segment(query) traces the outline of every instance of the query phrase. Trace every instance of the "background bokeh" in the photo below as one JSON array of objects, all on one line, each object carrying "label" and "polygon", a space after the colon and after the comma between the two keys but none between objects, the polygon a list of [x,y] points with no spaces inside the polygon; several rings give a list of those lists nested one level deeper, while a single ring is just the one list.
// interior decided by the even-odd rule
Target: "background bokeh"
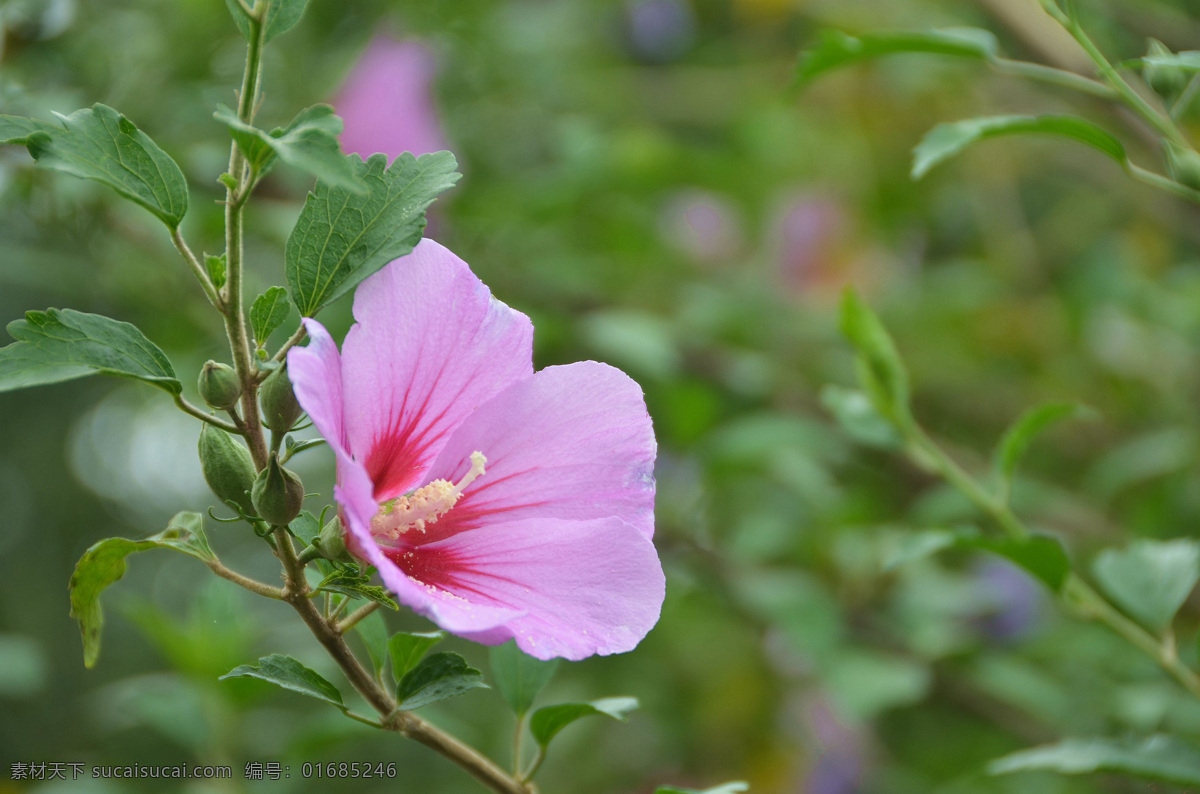
[{"label": "background bokeh", "polygon": [[[959,552],[885,571],[883,563],[903,531],[975,520],[966,502],[886,449],[848,438],[822,406],[822,387],[853,384],[852,357],[836,331],[839,289],[854,283],[888,322],[913,374],[917,415],[968,469],[982,469],[1001,430],[1028,405],[1048,399],[1085,401],[1101,418],[1056,429],[1036,447],[1016,488],[1016,507],[1034,524],[1059,531],[1078,560],[1126,535],[1195,536],[1200,518],[1197,346],[1200,342],[1200,227],[1195,209],[1131,183],[1102,155],[1054,140],[989,142],[915,184],[908,177],[910,147],[935,123],[983,113],[1075,109],[1119,131],[1141,163],[1157,158],[1131,121],[1104,104],[993,75],[975,64],[906,56],[836,73],[797,96],[785,90],[798,52],[825,26],[852,31],[975,24],[996,31],[1007,54],[1072,67],[1080,58],[1030,0],[553,0],[422,2],[312,0],[303,23],[268,48],[261,125],[274,126],[313,102],[332,101],[347,115],[346,147],[365,152],[450,145],[462,164],[463,181],[433,208],[429,233],[466,259],[500,298],[534,318],[537,367],[593,357],[622,367],[643,384],[659,438],[657,538],[669,581],[662,621],[635,653],[562,666],[545,701],[636,695],[643,705],[629,723],[581,723],[563,734],[539,778],[544,792],[650,792],[656,782],[703,786],[745,778],[757,794],[1138,792],[1144,784],[1035,775],[987,778],[983,763],[1006,752],[1068,735],[1200,731],[1200,711],[1147,661],[1101,629],[1065,620],[1026,575],[998,560]],[[105,598],[108,620],[100,665],[85,672],[65,587],[76,559],[99,538],[153,534],[177,511],[211,504],[194,455],[198,425],[145,385],[95,378],[0,398],[0,792],[302,792],[330,790],[297,774],[302,761],[394,760],[405,782],[338,784],[337,791],[470,792],[473,782],[424,748],[351,722],[329,708],[252,682],[216,682],[217,675],[268,652],[289,652],[344,684],[292,613],[213,578],[189,557],[139,554]],[[220,0],[12,0],[0,3],[0,112],[44,117],[102,101],[126,113],[180,163],[194,190],[185,232],[195,247],[219,252],[227,133],[210,115],[239,82],[245,48]],[[222,329],[154,218],[96,185],[32,167],[22,147],[0,149],[0,320],[60,305],[132,321],[166,350],[188,386],[204,359],[225,357]],[[1142,54],[1147,35],[1183,50],[1200,42],[1196,5],[1188,0],[1098,0],[1084,5],[1090,29],[1115,60]],[[279,166],[248,209],[248,290],[282,283],[282,248],[310,181]],[[30,784],[7,780],[11,762],[233,764],[234,782]],[[511,719],[495,691],[480,691],[429,709],[433,719],[500,760],[507,760]],[[245,526],[208,524],[211,542],[230,565],[272,580],[274,561]],[[331,457],[323,448],[296,459],[310,491],[331,494]],[[291,764],[291,780],[255,783],[239,779],[248,760]],[[1200,604],[1183,614],[1180,653],[1194,661]],[[321,315],[339,338],[349,324],[347,300]],[[486,669],[483,649],[455,639],[447,644]],[[386,615],[392,629],[428,627],[411,613]]]}]

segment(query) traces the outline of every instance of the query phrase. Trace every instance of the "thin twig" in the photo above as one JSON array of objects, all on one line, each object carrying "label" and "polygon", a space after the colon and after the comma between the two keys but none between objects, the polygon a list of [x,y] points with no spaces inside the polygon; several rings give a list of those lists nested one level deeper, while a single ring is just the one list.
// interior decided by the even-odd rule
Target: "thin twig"
[{"label": "thin twig", "polygon": [[377,610],[381,605],[376,602],[370,602],[351,613],[343,620],[335,625],[335,631],[340,634],[344,634],[365,618]]},{"label": "thin twig", "polygon": [[[307,335],[307,331],[302,323],[292,335],[281,347],[270,360],[279,364],[283,363],[289,350],[296,345],[303,341]],[[264,370],[256,374],[256,379],[260,382],[264,380],[270,375],[270,371]]]},{"label": "thin twig", "polygon": [[206,267],[202,264],[183,238],[178,225],[170,231],[172,240],[175,246],[191,269],[209,301],[214,307],[223,312],[223,301],[216,287],[211,280]]},{"label": "thin twig", "polygon": [[217,560],[207,561],[209,568],[216,574],[254,593],[277,600],[284,600],[284,589],[271,586],[240,574],[228,568]]},{"label": "thin twig", "polygon": [[188,401],[180,394],[174,395],[174,400],[177,406],[186,413],[200,420],[213,425],[229,433],[241,435],[243,431],[236,425],[225,421],[215,416],[204,411]]}]

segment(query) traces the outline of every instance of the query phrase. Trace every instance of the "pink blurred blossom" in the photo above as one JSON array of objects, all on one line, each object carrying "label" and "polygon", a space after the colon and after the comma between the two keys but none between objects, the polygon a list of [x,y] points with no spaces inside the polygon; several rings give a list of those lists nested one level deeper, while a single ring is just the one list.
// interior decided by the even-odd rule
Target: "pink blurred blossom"
[{"label": "pink blurred blossom", "polygon": [[532,371],[532,325],[528,317],[496,300],[462,260],[427,238],[409,255],[393,262],[358,286],[353,307],[355,321],[340,352],[322,325],[307,318],[310,345],[290,351],[288,365],[297,397],[338,458],[336,492],[351,551],[375,567],[397,599],[451,632],[489,645],[514,639],[522,650],[535,657],[576,659],[631,650],[657,622],[664,595],[664,575],[653,543],[656,443],[641,388],[621,371],[592,361]]},{"label": "pink blurred blossom", "polygon": [[347,78],[332,104],[345,123],[341,141],[344,151],[361,155],[364,159],[377,152],[385,152],[390,162],[405,150],[417,155],[449,149],[440,124],[433,93],[433,81],[436,69],[434,53],[421,42],[414,40],[397,41],[384,34],[374,38]]}]

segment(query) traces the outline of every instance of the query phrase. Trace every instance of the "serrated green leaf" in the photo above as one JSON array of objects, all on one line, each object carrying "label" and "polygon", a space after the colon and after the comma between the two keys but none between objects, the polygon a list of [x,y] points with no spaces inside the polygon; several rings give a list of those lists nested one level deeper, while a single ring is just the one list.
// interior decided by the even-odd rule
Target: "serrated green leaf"
[{"label": "serrated green leaf", "polygon": [[364,598],[394,610],[399,610],[398,603],[380,586],[370,584],[369,577],[359,575],[357,576],[338,570],[324,579],[316,589],[320,591],[325,591],[337,593],[353,598]]},{"label": "serrated green leaf", "polygon": [[391,658],[394,677],[396,681],[401,681],[408,672],[414,669],[428,651],[445,636],[444,632],[436,631],[424,633],[397,633],[387,640],[387,651]]},{"label": "serrated green leaf", "polygon": [[205,267],[207,272],[215,287],[219,289],[225,285],[227,277],[227,259],[225,253],[218,256],[210,255],[205,255]]},{"label": "serrated green leaf", "polygon": [[187,211],[188,187],[182,172],[176,162],[125,117],[108,106],[97,104],[90,108],[78,110],[68,116],[60,116],[61,126],[13,117],[0,117],[0,138],[4,143],[23,143],[39,165],[107,185],[126,198],[148,209],[171,228],[177,228]]},{"label": "serrated green leaf", "polygon": [[487,688],[480,671],[469,666],[465,659],[456,653],[441,652],[427,656],[401,678],[397,687],[397,700],[401,709],[412,710],[462,694],[474,688]]},{"label": "serrated green leaf", "polygon": [[259,659],[258,665],[242,665],[217,679],[222,680],[239,677],[247,677],[259,679],[276,685],[282,688],[322,700],[344,710],[345,706],[339,691],[333,684],[292,657],[279,654],[272,654]]},{"label": "serrated green leaf", "polygon": [[362,196],[320,181],[308,197],[300,217],[287,242],[285,255],[287,280],[293,300],[304,316],[310,317],[390,261],[410,252],[419,240],[425,225],[425,210],[439,194],[454,185],[460,175],[455,170],[457,163],[448,151],[414,157],[405,152],[388,169],[385,155],[376,154],[364,163],[357,155],[349,155],[356,174],[368,189]]},{"label": "serrated green leaf", "polygon": [[855,36],[835,31],[823,31],[817,44],[802,55],[796,74],[796,84],[803,85],[831,70],[878,57],[906,53],[921,53],[975,58],[989,61],[996,57],[997,45],[995,36],[987,30],[972,28],[950,28],[942,30],[878,32]]},{"label": "serrated green leaf", "polygon": [[711,788],[700,790],[670,786],[660,786],[655,789],[655,794],[739,794],[750,790],[749,784],[743,781],[733,781]]},{"label": "serrated green leaf", "polygon": [[30,118],[0,115],[0,144],[12,144],[25,145],[30,135],[37,132],[53,132],[60,129],[57,125]]},{"label": "serrated green leaf", "polygon": [[250,311],[250,319],[254,337],[260,347],[265,345],[271,333],[279,327],[289,316],[291,308],[286,288],[276,286],[268,289],[253,301]]},{"label": "serrated green leaf", "polygon": [[909,385],[907,372],[892,339],[881,321],[853,290],[848,288],[844,293],[841,308],[841,331],[858,352],[858,370],[863,387],[878,412],[894,424],[902,427],[910,423],[909,402]]},{"label": "serrated green leaf", "polygon": [[69,310],[48,309],[44,312],[36,311],[27,312],[24,320],[12,321],[7,327],[9,334],[18,341],[0,349],[0,392],[65,381],[98,373],[135,378],[159,387],[173,395],[181,394],[182,388],[169,361],[161,350],[151,342],[133,325],[98,315]]},{"label": "serrated green leaf", "polygon": [[1072,418],[1090,418],[1093,414],[1091,410],[1076,403],[1047,403],[1027,410],[1006,432],[997,446],[994,456],[994,466],[1002,495],[1007,502],[1007,496],[1017,465],[1034,439],[1046,429],[1057,422]]},{"label": "serrated green leaf", "polygon": [[[264,42],[294,27],[300,21],[309,0],[259,0],[259,2],[272,2],[264,23],[266,28]],[[226,0],[226,4],[242,36],[249,40],[253,34],[253,21],[248,17],[235,0]],[[254,6],[254,0],[247,0],[248,5]]]},{"label": "serrated green leaf", "polygon": [[206,562],[216,559],[204,534],[201,515],[193,512],[180,512],[173,517],[164,531],[143,540],[136,541],[123,538],[111,538],[100,541],[89,548],[77,563],[69,583],[71,614],[79,623],[84,650],[85,667],[92,668],[97,661],[100,649],[103,614],[99,599],[101,592],[124,576],[127,565],[125,559],[129,554],[154,548],[171,548]]},{"label": "serrated green leaf", "polygon": [[387,659],[388,645],[387,627],[382,615],[377,611],[372,613],[354,625],[366,647],[376,676],[378,677]]},{"label": "serrated green leaf", "polygon": [[1064,774],[1118,773],[1188,786],[1200,785],[1200,751],[1172,736],[1157,735],[1141,740],[1119,740],[1106,738],[1068,739],[1056,744],[1020,751],[990,762],[987,767],[988,774],[997,775],[1028,771],[1052,771]]},{"label": "serrated green leaf", "polygon": [[276,158],[305,171],[330,184],[357,194],[366,193],[366,188],[358,178],[352,161],[341,153],[338,136],[342,130],[342,121],[329,105],[317,105],[301,111],[286,127],[267,132],[241,121],[233,110],[223,105],[219,105],[214,117],[229,127],[232,135],[253,169],[261,174],[269,170]]},{"label": "serrated green leaf", "polygon": [[538,694],[548,683],[558,666],[558,660],[543,661],[530,656],[521,651],[514,642],[510,642],[490,648],[489,655],[491,670],[497,687],[516,715],[521,718],[528,712]]},{"label": "serrated green leaf", "polygon": [[1166,629],[1200,578],[1200,543],[1190,539],[1178,539],[1169,541],[1137,540],[1124,549],[1106,549],[1098,555],[1093,564],[1093,573],[1102,587],[1125,611],[1148,627],[1157,631]]},{"label": "serrated green leaf", "polygon": [[638,699],[631,697],[614,697],[601,699],[586,703],[570,703],[553,705],[541,708],[534,712],[530,720],[530,731],[544,752],[550,742],[563,728],[581,718],[591,716],[606,716],[625,722],[628,713],[638,707]]},{"label": "serrated green leaf", "polygon": [[914,150],[914,160],[911,174],[914,179],[920,179],[935,166],[960,153],[973,144],[996,137],[1027,134],[1066,137],[1087,145],[1105,154],[1124,167],[1128,164],[1125,148],[1119,139],[1101,127],[1083,118],[1061,115],[1025,116],[1012,115],[969,119],[937,126],[926,135]]},{"label": "serrated green leaf", "polygon": [[865,445],[886,449],[899,449],[903,444],[903,439],[892,424],[877,411],[868,396],[860,390],[843,388],[835,385],[826,385],[820,392],[821,403],[831,412],[841,428],[856,441]]}]

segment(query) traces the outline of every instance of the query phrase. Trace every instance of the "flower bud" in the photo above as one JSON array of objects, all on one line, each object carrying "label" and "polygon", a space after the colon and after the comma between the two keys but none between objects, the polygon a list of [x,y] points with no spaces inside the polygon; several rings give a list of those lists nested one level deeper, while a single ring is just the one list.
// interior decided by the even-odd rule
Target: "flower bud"
[{"label": "flower bud", "polygon": [[242,391],[241,383],[234,369],[228,365],[215,362],[210,360],[204,366],[198,378],[198,392],[206,404],[215,409],[230,409],[237,403]]},{"label": "flower bud", "polygon": [[1166,147],[1166,156],[1168,169],[1173,179],[1181,184],[1194,189],[1200,189],[1200,156],[1194,151],[1168,143]]},{"label": "flower bud", "polygon": [[315,544],[325,559],[349,561],[350,560],[345,543],[345,532],[339,517],[335,516],[323,527]]},{"label": "flower bud", "polygon": [[[1172,99],[1176,97],[1185,89],[1191,76],[1178,67],[1158,64],[1150,62],[1144,62],[1142,74],[1147,83],[1161,98]],[[1173,54],[1170,49],[1155,39],[1150,39],[1147,54],[1149,58],[1169,56]]]},{"label": "flower bud", "polygon": [[304,496],[304,487],[298,476],[280,465],[276,454],[272,452],[268,465],[258,475],[253,484],[251,495],[253,507],[258,516],[270,524],[277,526],[287,526],[301,512]]},{"label": "flower bud", "polygon": [[264,424],[275,433],[285,433],[291,429],[303,412],[294,394],[292,385],[288,377],[286,364],[275,370],[263,383],[260,392],[260,396],[263,413]]},{"label": "flower bud", "polygon": [[205,423],[201,430],[198,448],[204,478],[214,493],[222,502],[233,501],[246,513],[254,511],[249,494],[255,480],[255,471],[251,456],[245,446],[221,429]]}]

